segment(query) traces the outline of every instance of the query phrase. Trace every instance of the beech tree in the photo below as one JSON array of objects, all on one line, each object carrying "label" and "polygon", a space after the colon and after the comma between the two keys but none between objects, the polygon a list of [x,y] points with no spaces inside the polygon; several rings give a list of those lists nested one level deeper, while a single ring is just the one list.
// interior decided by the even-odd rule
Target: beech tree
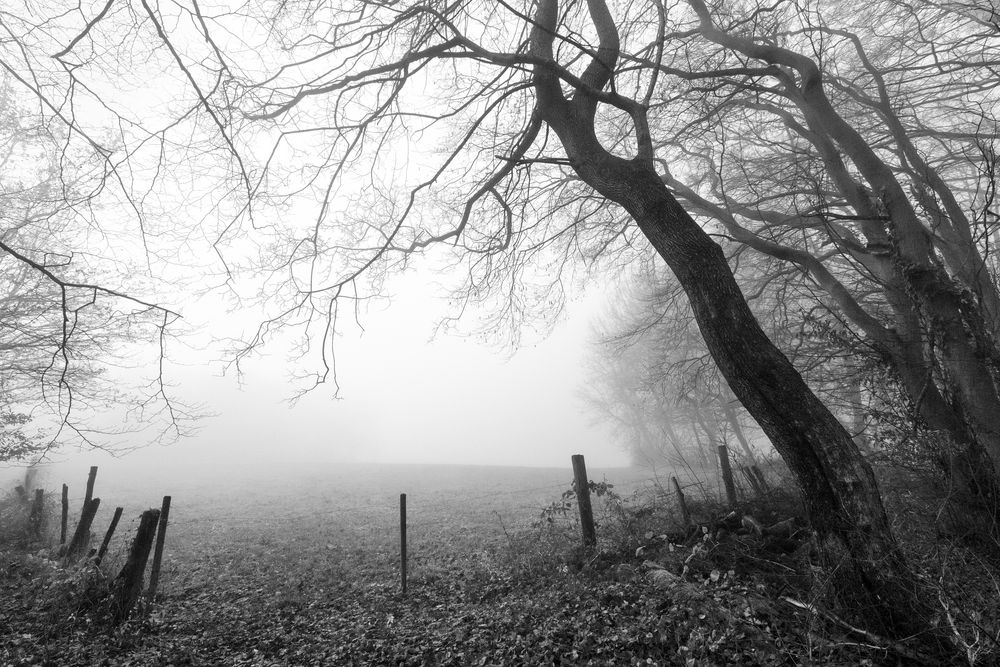
[{"label": "beech tree", "polygon": [[[797,268],[819,294],[819,302],[857,338],[857,349],[890,368],[920,421],[938,434],[940,465],[973,492],[996,517],[1000,453],[997,380],[998,298],[996,258],[992,251],[998,219],[996,205],[997,76],[995,67],[998,39],[995,9],[960,2],[873,2],[861,8],[833,3],[820,9],[785,2],[780,9],[754,5],[730,5],[716,12],[696,2],[691,22],[665,45],[658,66],[665,76],[676,76],[669,106],[694,109],[679,119],[659,118],[666,127],[657,151],[664,161],[664,180],[689,210],[713,222],[711,228],[754,251]],[[683,171],[665,166],[683,161]]]},{"label": "beech tree", "polygon": [[[540,0],[536,3],[263,1],[227,6],[107,3],[37,18],[28,11],[5,14],[5,27],[17,46],[6,62],[45,101],[57,95],[105,114],[121,134],[122,153],[161,179],[160,166],[203,165],[197,184],[218,206],[218,227],[209,232],[230,287],[246,275],[267,276],[261,288],[272,313],[237,355],[249,354],[280,328],[300,328],[304,354],[316,353],[315,386],[333,374],[331,344],[342,304],[376,295],[388,271],[405,268],[416,254],[437,252],[466,275],[455,304],[494,299],[498,318],[511,322],[531,313],[557,311],[563,273],[574,259],[601,266],[627,264],[651,246],[671,270],[687,296],[708,350],[733,393],[759,424],[800,482],[812,522],[829,554],[842,554],[875,614],[894,636],[933,637],[930,605],[891,533],[872,472],[847,432],[758,325],[719,245],[679,201],[703,214],[713,202],[685,181],[702,166],[685,153],[685,136],[666,121],[698,114],[701,98],[676,92],[681,81],[702,81],[709,97],[728,85],[741,94],[755,88],[795,103],[794,121],[817,137],[815,150],[843,183],[858,218],[843,221],[871,232],[870,249],[899,266],[900,294],[922,295],[950,344],[939,348],[941,358],[970,366],[981,321],[953,292],[941,292],[933,236],[886,162],[834,108],[825,88],[827,60],[815,61],[785,45],[816,44],[826,33],[783,24],[807,13],[792,3],[764,6],[693,1],[674,5]],[[151,121],[107,100],[108,81],[136,83],[153,75],[173,93]],[[956,218],[932,181],[924,189],[943,211],[934,224]],[[942,4],[961,19],[989,29],[974,8]],[[920,151],[899,143],[913,172],[926,173]],[[696,67],[678,67],[670,60],[688,52],[709,55]],[[965,375],[970,388],[988,379],[978,366]],[[267,248],[259,257],[246,252],[243,238]],[[138,149],[153,144],[162,154],[136,157]],[[892,107],[879,94],[877,81],[873,104]],[[716,50],[688,48],[697,39]],[[315,203],[306,220],[302,200]]]},{"label": "beech tree", "polygon": [[[556,134],[577,177],[606,198],[622,206],[670,268],[685,291],[709,350],[733,391],[757,421],[798,478],[809,506],[811,519],[825,540],[834,540],[851,555],[851,561],[876,603],[882,602],[896,627],[915,632],[915,615],[903,609],[923,609],[920,599],[913,596],[912,577],[890,533],[873,475],[844,428],[807,387],[798,372],[762,332],[737,285],[721,249],[676,201],[657,171],[645,104],[604,89],[610,84],[621,54],[620,36],[608,7],[596,1],[587,4],[598,35],[598,46],[579,78],[558,66],[554,47],[560,16],[555,1],[539,4],[531,31],[532,82],[537,96],[536,114]],[[609,152],[598,139],[594,122],[599,101],[622,110],[632,118],[637,152],[631,159]],[[695,7],[710,22],[706,8],[698,2]],[[563,81],[572,84],[571,96],[564,92]]]}]

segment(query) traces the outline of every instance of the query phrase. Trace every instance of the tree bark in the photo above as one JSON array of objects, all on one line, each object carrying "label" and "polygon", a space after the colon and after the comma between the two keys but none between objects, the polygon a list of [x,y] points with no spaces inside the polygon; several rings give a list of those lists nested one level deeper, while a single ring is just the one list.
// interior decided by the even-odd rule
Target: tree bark
[{"label": "tree bark", "polygon": [[823,542],[847,553],[859,581],[895,636],[907,636],[926,631],[932,610],[925,598],[917,593],[916,581],[891,533],[873,473],[847,431],[810,390],[794,367],[764,334],[747,305],[721,250],[673,199],[653,173],[624,168],[612,188],[605,175],[580,162],[584,178],[603,189],[606,195],[623,205],[674,272],[689,297],[697,321],[711,353],[733,391],[763,429],[799,481],[812,522]]},{"label": "tree bark", "polygon": [[[930,348],[921,352],[934,359],[944,371],[943,388],[952,395],[951,406],[958,419],[968,424],[972,440],[961,441],[966,448],[965,456],[993,469],[980,471],[990,500],[1000,481],[1000,390],[987,362],[996,364],[1000,358],[990,311],[996,295],[992,281],[974,279],[967,266],[956,273],[967,276],[967,286],[948,275],[938,258],[938,253],[948,254],[935,239],[935,223],[925,227],[909,196],[891,168],[857,130],[838,113],[825,91],[822,71],[814,60],[777,45],[756,43],[746,37],[717,28],[704,0],[687,0],[699,17],[701,34],[708,40],[751,58],[797,73],[797,77],[781,76],[783,90],[799,108],[810,130],[826,144],[832,154],[839,150],[850,159],[869,188],[857,194],[855,206],[869,221],[866,228],[888,241],[891,279],[887,286],[897,282],[914,308],[919,309],[926,326],[919,328],[920,337],[910,339]],[[972,236],[964,232],[965,216],[930,169],[922,170],[950,212],[937,223],[948,221],[957,236],[971,242]],[[900,127],[894,126],[895,115],[889,112],[886,117],[902,150],[911,161],[921,165],[922,160]],[[979,266],[965,254],[953,257],[954,264]],[[876,221],[882,217],[889,226],[890,234]],[[929,373],[924,376],[924,386],[933,379]],[[994,295],[984,301],[983,293]]]},{"label": "tree bark", "polygon": [[[559,14],[556,0],[542,0],[537,7],[531,52],[544,63],[533,68],[538,113],[558,137],[577,176],[603,196],[623,207],[674,273],[688,297],[708,349],[735,395],[759,423],[800,483],[811,520],[824,545],[847,555],[848,566],[884,625],[883,632],[894,637],[929,636],[931,609],[891,532],[873,474],[847,431],[806,385],[799,373],[764,333],[749,308],[721,249],[678,203],[655,170],[644,109],[629,100],[601,93],[610,80],[619,51],[615,25],[603,1],[590,0],[587,4],[601,43],[580,79],[572,98],[566,99],[554,59],[553,45]],[[626,159],[610,154],[596,138],[594,120],[599,99],[628,111],[633,118],[638,146],[637,158]]]}]

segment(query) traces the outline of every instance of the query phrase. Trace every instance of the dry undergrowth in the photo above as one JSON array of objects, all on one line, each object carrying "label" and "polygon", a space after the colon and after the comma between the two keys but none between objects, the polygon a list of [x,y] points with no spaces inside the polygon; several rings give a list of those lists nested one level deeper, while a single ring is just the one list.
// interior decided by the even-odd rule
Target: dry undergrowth
[{"label": "dry undergrowth", "polygon": [[[412,531],[410,594],[400,596],[393,526],[359,532],[348,515],[340,526],[328,516],[292,521],[249,523],[220,541],[191,533],[174,550],[188,555],[161,586],[162,596],[140,619],[124,626],[110,626],[100,612],[101,571],[87,565],[65,571],[48,558],[48,548],[11,539],[16,530],[6,522],[0,606],[0,664],[119,665],[188,664],[204,665],[469,664],[833,665],[898,664],[907,649],[862,634],[843,598],[832,594],[837,569],[819,559],[794,495],[775,492],[742,508],[749,521],[707,502],[691,503],[697,526],[685,531],[678,523],[668,497],[654,489],[623,498],[608,487],[597,501],[600,540],[597,550],[582,550],[571,504],[566,514],[551,509],[564,503],[559,497],[528,526],[497,513],[490,524],[469,524],[466,508],[453,507],[454,521],[442,516],[431,532]],[[939,596],[941,622],[953,630],[957,652],[976,665],[995,663],[999,592],[995,565],[983,547],[942,534],[936,526],[928,499],[888,495],[899,537]]]}]

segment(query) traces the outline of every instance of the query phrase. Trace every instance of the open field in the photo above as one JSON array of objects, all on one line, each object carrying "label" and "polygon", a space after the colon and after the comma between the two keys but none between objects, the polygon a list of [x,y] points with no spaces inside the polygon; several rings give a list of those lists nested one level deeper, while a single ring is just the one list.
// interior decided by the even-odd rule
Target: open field
[{"label": "open field", "polygon": [[[558,500],[572,482],[572,469],[474,466],[342,464],[240,464],[217,470],[182,467],[173,469],[141,470],[111,465],[99,469],[95,493],[103,501],[94,524],[96,533],[107,525],[116,505],[125,509],[115,543],[122,549],[142,509],[159,506],[162,495],[172,495],[166,567],[162,578],[165,593],[174,581],[187,581],[199,559],[222,551],[245,552],[248,560],[263,550],[262,545],[279,545],[292,551],[313,543],[330,552],[350,551],[366,562],[377,554],[398,549],[399,493],[408,494],[409,551],[418,571],[423,544],[439,549],[442,539],[460,539],[484,546],[498,542],[506,529],[523,528],[539,518],[541,509]],[[70,484],[71,523],[83,497],[87,468],[55,467],[41,471],[38,487],[46,488],[49,501],[56,504],[61,483]],[[591,479],[605,479],[625,494],[652,483],[648,474],[630,469],[589,470]]]},{"label": "open field", "polygon": [[[104,634],[80,647],[77,635],[54,639],[24,635],[1,651],[5,664],[65,664],[71,657],[78,664],[271,664],[395,664],[395,660],[466,665],[471,655],[492,665],[497,639],[494,612],[509,625],[502,639],[557,655],[588,645],[564,634],[574,624],[570,609],[558,610],[559,622],[541,622],[559,594],[540,579],[543,594],[519,581],[516,597],[529,608],[515,614],[490,605],[512,594],[517,572],[510,572],[510,552],[516,534],[541,534],[531,525],[570,486],[572,470],[461,466],[330,464],[322,465],[233,466],[224,475],[200,470],[129,471],[101,468],[94,495],[103,498],[94,533],[102,532],[117,504],[126,508],[107,569],[115,571],[141,510],[157,505],[163,493],[173,496],[158,605],[143,626],[143,636]],[[400,491],[408,494],[409,596],[399,594],[398,529]],[[71,522],[79,504],[87,469],[68,471],[57,467],[43,472],[40,484],[54,500],[63,479],[71,472]],[[638,470],[589,470],[591,479],[605,479],[626,492],[647,483]],[[578,532],[571,515],[546,530],[572,548]],[[569,577],[568,568],[557,562],[544,564],[556,578]],[[538,631],[564,633],[560,641],[529,639]],[[484,604],[489,611],[486,624],[477,610]],[[430,627],[448,627],[444,637]]]},{"label": "open field", "polygon": [[[234,466],[223,471],[175,469],[137,470],[104,466],[98,475],[95,495],[104,499],[94,530],[100,537],[116,504],[126,508],[106,570],[116,573],[140,512],[169,494],[173,497],[158,601],[141,618],[115,630],[93,620],[85,602],[94,579],[54,569],[47,560],[0,555],[0,665],[577,665],[724,665],[877,664],[889,655],[854,641],[828,639],[819,620],[779,606],[780,595],[809,595],[811,563],[807,541],[786,554],[750,537],[683,540],[670,499],[654,494],[648,474],[629,469],[589,470],[591,479],[612,482],[621,502],[595,499],[599,541],[598,550],[584,554],[574,513],[542,513],[560,502],[572,479],[571,469],[497,468],[467,466],[330,464],[290,465]],[[85,468],[45,470],[38,485],[56,491],[64,479],[71,484],[72,522],[87,474]],[[409,592],[401,596],[398,554],[399,495],[408,496]],[[651,558],[673,574],[657,580],[642,563]],[[696,506],[704,520],[718,507]],[[757,507],[760,519],[778,518]]]}]

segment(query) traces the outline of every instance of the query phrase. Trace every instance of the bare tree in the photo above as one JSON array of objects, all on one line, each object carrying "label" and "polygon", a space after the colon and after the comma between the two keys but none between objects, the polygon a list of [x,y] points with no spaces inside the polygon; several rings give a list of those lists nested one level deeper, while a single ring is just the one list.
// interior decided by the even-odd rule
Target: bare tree
[{"label": "bare tree", "polygon": [[[36,113],[23,91],[17,92],[9,75],[4,75],[0,89],[0,276],[0,423],[0,462],[36,460],[62,444],[79,444],[119,451],[154,440],[173,439],[185,430],[191,413],[169,395],[162,371],[168,331],[178,317],[172,310],[135,296],[131,261],[111,256],[125,252],[127,243],[142,249],[138,241],[114,239],[115,225],[104,220],[99,195],[105,174],[93,172],[93,151],[80,150],[70,138],[72,129]],[[155,351],[147,355],[139,345],[152,342]],[[154,369],[143,376],[138,359]]]},{"label": "bare tree", "polygon": [[[706,443],[732,445],[734,455],[743,465],[754,466],[761,455],[751,440],[760,440],[765,452],[772,448],[732,395],[703,343],[686,298],[675,281],[662,270],[637,273],[633,293],[623,293],[598,324],[591,358],[593,367],[582,395],[598,419],[614,426],[623,445],[637,464],[653,466],[669,463],[684,467],[714,467],[715,453]],[[736,275],[742,286],[754,286],[754,281],[741,274]],[[758,292],[752,303],[760,314],[761,296]],[[781,344],[780,336],[769,330],[769,336]],[[811,368],[805,367],[808,380]]]},{"label": "bare tree", "polygon": [[[699,0],[682,5],[537,2],[530,5],[428,2],[403,5],[372,2],[257,2],[206,11],[200,4],[157,6],[141,0],[141,6],[104,5],[51,14],[44,31],[11,31],[21,50],[7,67],[44,77],[44,87],[20,78],[43,99],[53,98],[46,87],[99,107],[108,81],[166,68],[184,85],[174,119],[143,135],[119,106],[103,105],[140,147],[155,139],[165,152],[191,157],[171,141],[200,124],[209,131],[193,135],[203,164],[223,166],[232,204],[213,241],[232,287],[246,274],[265,276],[264,297],[274,310],[237,356],[251,353],[280,328],[297,328],[303,335],[303,354],[315,353],[319,368],[309,387],[333,377],[331,345],[341,306],[377,294],[388,271],[405,268],[421,250],[464,271],[466,280],[456,295],[458,311],[471,300],[493,300],[500,320],[513,323],[530,312],[557,312],[564,270],[575,259],[601,266],[633,262],[649,244],[669,266],[688,298],[706,345],[728,384],[800,480],[814,526],[831,552],[846,554],[851,569],[891,634],[928,636],[930,608],[892,536],[871,471],[849,435],[757,324],[721,248],[674,197],[680,191],[693,209],[698,202],[680,188],[684,164],[662,148],[679,146],[662,118],[690,111],[672,89],[680,80],[735,80],[737,90],[771,79],[824,129],[829,163],[846,151],[870,184],[852,203],[888,238],[887,221],[910,230],[921,224],[901,187],[828,103],[819,66],[783,47],[754,41],[754,25],[724,5],[710,9]],[[952,335],[963,334],[949,352],[967,360],[969,314],[930,288],[934,255],[926,232],[898,242],[908,288],[924,294]],[[692,38],[705,41],[740,61],[736,69],[711,57],[698,70],[665,67],[667,47],[683,50]],[[239,245],[241,231],[267,249],[251,262]],[[299,196],[317,203],[309,220],[294,214]],[[114,50],[128,34],[129,53]],[[22,25],[40,23],[22,12]],[[411,151],[405,166],[395,152]],[[40,55],[56,53],[54,64]]]},{"label": "bare tree", "polygon": [[[793,2],[774,8],[753,2],[710,7],[695,0],[691,19],[661,41],[660,71],[676,83],[661,100],[657,123],[665,128],[658,152],[666,162],[686,164],[683,171],[664,169],[664,180],[689,209],[712,221],[715,231],[800,271],[799,284],[812,284],[820,302],[869,352],[889,368],[921,420],[940,434],[940,464],[971,487],[995,514],[1000,463],[1000,396],[997,389],[998,292],[996,258],[992,250],[998,220],[995,203],[998,96],[995,57],[999,36],[987,5],[919,1],[870,3],[861,9],[834,2],[819,8]],[[678,107],[692,110],[683,116],[666,117]]]},{"label": "bare tree", "polygon": [[666,464],[696,473],[695,469],[710,466],[709,458],[692,432],[692,427],[696,427],[687,410],[679,404],[678,394],[651,377],[650,368],[662,369],[666,363],[660,344],[663,339],[651,336],[630,336],[624,341],[618,330],[624,317],[633,322],[626,308],[616,308],[609,318],[615,328],[612,332],[599,327],[590,357],[587,383],[579,392],[593,419],[610,426],[618,442],[629,454],[633,464],[653,469]]}]

